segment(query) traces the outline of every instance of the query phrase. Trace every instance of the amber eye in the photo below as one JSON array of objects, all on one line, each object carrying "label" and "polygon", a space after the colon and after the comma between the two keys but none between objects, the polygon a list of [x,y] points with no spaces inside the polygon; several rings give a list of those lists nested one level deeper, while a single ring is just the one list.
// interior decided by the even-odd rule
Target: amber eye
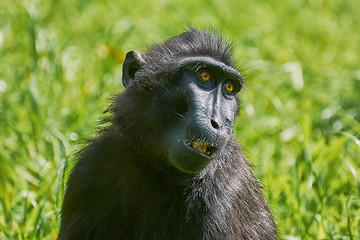
[{"label": "amber eye", "polygon": [[234,87],[234,82],[230,80],[226,80],[225,85],[225,89],[226,91],[231,93],[232,92],[234,91],[235,85]]},{"label": "amber eye", "polygon": [[210,73],[208,71],[204,70],[203,69],[200,73],[200,76],[202,80],[206,82],[210,81],[211,77]]}]

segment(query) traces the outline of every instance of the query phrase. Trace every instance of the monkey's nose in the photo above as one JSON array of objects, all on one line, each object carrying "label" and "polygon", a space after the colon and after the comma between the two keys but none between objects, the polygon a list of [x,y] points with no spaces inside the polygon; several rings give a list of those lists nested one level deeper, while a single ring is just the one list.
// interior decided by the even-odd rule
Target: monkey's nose
[{"label": "monkey's nose", "polygon": [[220,128],[219,124],[214,120],[211,120],[211,124],[213,128],[218,129]]}]

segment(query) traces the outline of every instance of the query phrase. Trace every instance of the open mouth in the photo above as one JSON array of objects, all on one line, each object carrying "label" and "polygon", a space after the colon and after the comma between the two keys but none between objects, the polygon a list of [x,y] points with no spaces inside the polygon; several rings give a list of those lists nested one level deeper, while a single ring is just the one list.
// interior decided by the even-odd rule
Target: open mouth
[{"label": "open mouth", "polygon": [[208,145],[207,144],[203,142],[194,141],[191,141],[187,142],[187,145],[192,148],[198,152],[199,152],[207,156],[211,156],[217,149],[215,147]]}]

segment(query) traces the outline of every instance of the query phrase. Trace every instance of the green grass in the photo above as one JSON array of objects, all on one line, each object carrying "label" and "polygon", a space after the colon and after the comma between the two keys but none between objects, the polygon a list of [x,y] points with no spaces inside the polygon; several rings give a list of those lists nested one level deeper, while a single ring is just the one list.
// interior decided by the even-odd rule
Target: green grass
[{"label": "green grass", "polygon": [[204,29],[212,27],[233,41],[236,47],[235,56],[245,76],[246,87],[241,98],[242,111],[236,124],[235,133],[250,161],[255,164],[254,173],[264,182],[266,196],[279,226],[282,239],[360,239],[360,36],[359,32],[360,12],[358,0],[300,1],[293,0],[251,1],[238,0],[220,1],[201,0],[172,2],[165,0],[143,1],[118,0],[106,1],[5,0],[0,2],[0,239],[56,239],[59,226],[59,217],[66,180],[74,164],[74,155],[84,144],[84,140],[94,136],[112,95],[123,90],[121,83],[121,63],[126,52],[133,49],[143,51],[146,45],[162,41],[181,32],[191,24]]}]

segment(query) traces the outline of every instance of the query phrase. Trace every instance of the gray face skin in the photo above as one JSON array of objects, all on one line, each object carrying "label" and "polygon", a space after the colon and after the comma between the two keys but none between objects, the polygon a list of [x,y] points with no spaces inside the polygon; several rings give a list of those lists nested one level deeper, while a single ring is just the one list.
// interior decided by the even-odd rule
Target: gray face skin
[{"label": "gray face skin", "polygon": [[179,72],[178,81],[181,82],[182,88],[186,97],[187,107],[187,111],[179,114],[181,121],[177,124],[172,126],[170,131],[164,136],[166,149],[168,150],[168,158],[173,165],[179,169],[186,172],[196,172],[201,170],[207,165],[214,155],[224,147],[231,137],[233,125],[238,109],[238,105],[236,95],[240,90],[242,86],[242,77],[237,71],[225,65],[210,58],[189,58],[182,61],[187,63]]},{"label": "gray face skin", "polygon": [[[172,86],[171,90],[171,94],[165,93],[157,93],[170,102],[176,97],[182,100],[176,104],[182,107],[168,105],[170,114],[176,114],[176,119],[172,122],[166,123],[166,129],[161,135],[159,146],[161,150],[172,165],[183,172],[194,173],[202,170],[218,152],[222,150],[231,137],[233,125],[238,109],[238,103],[236,95],[241,89],[243,85],[243,79],[240,73],[235,69],[221,62],[209,57],[187,57],[180,60],[177,64],[177,68],[172,70],[175,77],[176,86]],[[140,54],[133,51],[126,59],[124,65],[124,73],[123,82],[125,87],[131,83],[131,76],[135,77],[135,72],[142,67],[146,69],[146,62],[142,59]]]}]

